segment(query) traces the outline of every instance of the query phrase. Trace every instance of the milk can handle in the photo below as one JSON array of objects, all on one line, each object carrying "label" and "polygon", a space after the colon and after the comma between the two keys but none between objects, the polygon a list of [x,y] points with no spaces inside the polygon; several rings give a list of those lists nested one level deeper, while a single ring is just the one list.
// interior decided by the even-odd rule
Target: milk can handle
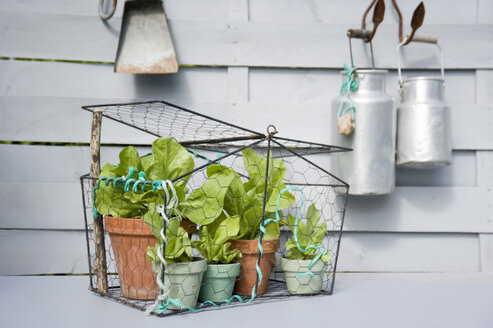
[{"label": "milk can handle", "polygon": [[444,63],[443,52],[441,48],[438,43],[438,39],[437,37],[429,36],[414,36],[411,41],[408,41],[407,38],[397,46],[397,60],[398,76],[400,85],[402,85],[402,75],[401,71],[400,52],[400,48],[410,42],[418,42],[435,44],[438,48],[440,52],[441,72],[441,77],[443,81],[445,81],[444,72]]}]

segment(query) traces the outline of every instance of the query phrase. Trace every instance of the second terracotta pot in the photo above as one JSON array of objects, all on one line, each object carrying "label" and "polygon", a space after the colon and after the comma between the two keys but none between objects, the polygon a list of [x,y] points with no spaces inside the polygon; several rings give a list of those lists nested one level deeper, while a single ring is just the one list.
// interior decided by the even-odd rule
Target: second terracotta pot
[{"label": "second terracotta pot", "polygon": [[154,246],[157,240],[154,236],[150,228],[141,219],[133,218],[117,218],[105,216],[105,230],[109,233],[121,287],[122,296],[132,299],[147,300],[155,299],[159,292],[159,288],[156,281],[156,276],[152,269],[151,261],[147,258],[146,254],[148,246]]},{"label": "second terracotta pot", "polygon": [[[238,261],[240,264],[240,274],[236,282],[234,289],[235,293],[246,295],[251,295],[253,287],[255,286],[257,273],[256,269],[256,265],[259,255],[258,240],[233,240],[230,249],[238,248],[242,254],[242,256]],[[260,262],[260,267],[263,278],[257,290],[257,295],[266,293],[269,277],[276,265],[276,259],[275,255],[279,246],[279,239],[262,240],[263,255]]]}]

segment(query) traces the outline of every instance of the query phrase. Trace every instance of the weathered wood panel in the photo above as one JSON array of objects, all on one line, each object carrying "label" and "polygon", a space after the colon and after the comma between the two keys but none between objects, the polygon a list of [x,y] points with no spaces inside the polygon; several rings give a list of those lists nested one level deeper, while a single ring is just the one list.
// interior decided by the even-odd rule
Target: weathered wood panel
[{"label": "weathered wood panel", "polygon": [[55,273],[88,273],[88,268],[87,251],[86,244],[85,233],[81,231],[58,231],[0,230],[0,275],[34,274]]},{"label": "weathered wood panel", "polygon": [[[250,19],[253,21],[287,23],[307,23],[316,22],[334,24],[346,24],[351,27],[356,28],[360,27],[362,15],[370,3],[370,1],[364,0],[340,1],[314,0],[310,1],[300,0],[250,0]],[[426,13],[425,24],[472,24],[476,23],[476,13],[477,5],[474,1],[464,2],[455,2],[452,7],[449,0],[438,0],[426,2]],[[413,12],[420,0],[414,0],[412,1],[402,1],[398,3],[400,9],[403,14],[405,28],[405,32],[409,30],[408,26]],[[386,3],[386,13],[385,18],[382,24],[393,24],[397,22],[397,16],[392,6],[391,2]],[[367,23],[370,28],[372,11],[367,18]],[[397,29],[394,36],[397,37]],[[448,9],[444,13],[444,8]]]},{"label": "weathered wood panel", "polygon": [[107,65],[21,61],[0,61],[0,95],[9,95],[82,97],[106,99],[111,98],[151,100],[156,99],[167,99],[171,102],[182,101],[204,101],[209,102],[226,101],[227,79],[227,68],[182,68],[179,74],[163,75],[164,74],[148,75],[114,74],[112,66]]},{"label": "weathered wood panel", "polygon": [[[491,189],[487,188],[459,187],[451,188],[429,187],[425,188],[415,187],[398,187],[394,193],[388,196],[370,197],[350,197],[347,212],[347,218],[344,229],[352,231],[381,231],[380,227],[386,227],[386,231],[413,231],[430,232],[434,231],[479,232],[493,229],[493,214],[492,210],[493,196]],[[440,227],[436,226],[440,222]]]},{"label": "weathered wood panel", "polygon": [[[70,146],[49,146],[11,145],[0,145],[0,171],[9,173],[0,176],[0,183],[72,183],[78,180],[81,175],[88,173],[89,167],[89,158],[88,147]],[[435,170],[423,170],[397,169],[396,178],[396,186],[445,187],[469,187],[476,186],[476,157],[474,151],[453,151],[453,165]],[[101,165],[108,162],[114,164],[119,162],[118,154],[123,146],[101,147]],[[330,171],[330,155],[313,155],[308,158],[318,165]],[[150,147],[138,147],[139,154],[144,155],[150,152]]]},{"label": "weathered wood panel", "polygon": [[[330,103],[338,95],[344,76],[340,70],[312,69],[279,69],[251,68],[250,73],[250,102],[275,102],[307,104],[312,103]],[[463,70],[455,71],[451,70],[445,73],[446,82],[444,96],[446,102],[450,104],[474,104],[477,96],[486,97],[490,94],[487,83],[479,82],[485,87],[476,89],[476,70]],[[386,92],[390,95],[399,103],[401,98],[398,91],[399,85],[397,71],[392,70],[386,75],[385,88]],[[412,70],[403,72],[403,79],[421,76],[440,77],[439,71]],[[478,104],[487,105],[492,104],[487,102],[478,102]]]},{"label": "weathered wood panel", "polygon": [[493,90],[493,71],[489,70],[476,70],[476,103],[486,105],[491,109],[493,105],[493,93],[490,91]]},{"label": "weathered wood panel", "polygon": [[[346,25],[238,22],[170,20],[169,24],[174,41],[179,63],[189,65],[257,66],[266,67],[323,67],[336,68],[349,60],[347,51],[334,51],[334,49],[347,49]],[[1,56],[96,61],[113,61],[118,41],[120,18],[114,18],[106,25],[97,17],[89,16],[0,11],[0,31]],[[493,50],[493,41],[488,41],[493,29],[493,25],[424,25],[419,33],[437,35],[447,56],[446,68],[493,68],[493,58],[489,55]],[[394,25],[383,25],[374,39],[376,65],[380,67],[396,67],[395,48],[397,42],[387,42],[396,39],[396,30]],[[405,58],[406,66],[415,68],[434,67],[438,64],[438,59],[430,45],[414,45],[405,49]],[[357,65],[361,67],[370,65],[368,49],[359,42],[355,42],[354,51]]]},{"label": "weathered wood panel", "polygon": [[[7,3],[9,4],[2,6],[2,10],[17,12],[22,12],[77,15],[81,15],[97,17],[99,0],[83,0],[85,1],[73,0],[1,0],[0,4]],[[169,19],[213,20],[224,20],[227,16],[227,0],[210,0],[206,1],[200,0],[165,0],[164,3],[166,14]],[[118,3],[114,17],[121,17],[123,13],[123,3]],[[111,1],[106,4],[111,4]]]},{"label": "weathered wood panel", "polygon": [[[54,97],[0,96],[0,140],[22,141],[89,142],[91,114],[81,109],[79,106],[102,103],[110,103],[132,101],[128,99],[105,99],[77,97]],[[267,125],[272,124],[276,125],[280,136],[331,144],[331,129],[336,126],[332,123],[330,104],[311,103],[301,104],[286,103],[206,102],[181,100],[167,93],[174,103],[204,114],[261,132],[264,132]],[[452,104],[453,147],[457,150],[493,149],[493,111],[486,110],[483,106]],[[104,118],[102,143],[135,144],[149,144],[154,138],[144,133]],[[13,85],[6,81],[4,93]],[[164,100],[169,100],[166,96],[160,97],[157,91],[154,96]],[[298,116],[303,113],[302,121],[293,118]],[[28,89],[21,93],[29,93]]]},{"label": "weathered wood panel", "polygon": [[[476,232],[493,233],[493,199],[491,190],[483,188],[461,187],[450,188],[444,187],[397,187],[393,195],[377,197],[350,197],[347,210],[344,229],[348,231],[421,232]],[[0,183],[0,195],[3,203],[2,208],[3,217],[0,228],[71,229],[80,229],[84,228],[83,219],[81,189],[79,183]]]},{"label": "weathered wood panel", "polygon": [[487,273],[493,273],[493,234],[487,234],[481,233],[483,234],[479,234],[480,250],[481,271]]},{"label": "weathered wood panel", "polygon": [[476,234],[459,234],[455,235],[445,234],[401,234],[397,233],[391,234],[365,233],[344,233],[341,243],[341,255],[337,270],[344,271],[371,271],[404,272],[408,271],[421,272],[479,272],[478,240]]},{"label": "weathered wood panel", "polygon": [[493,2],[490,0],[478,0],[478,5],[477,3],[478,8],[477,12],[478,14],[477,19],[477,23],[482,24],[492,24],[493,22]]},{"label": "weathered wood panel", "polygon": [[[391,234],[357,233],[344,233],[341,245],[340,261],[338,271],[434,272],[479,272],[479,255],[477,234]],[[85,243],[85,233],[81,231],[58,231],[0,230],[0,275],[52,273],[87,273],[87,253]]]}]

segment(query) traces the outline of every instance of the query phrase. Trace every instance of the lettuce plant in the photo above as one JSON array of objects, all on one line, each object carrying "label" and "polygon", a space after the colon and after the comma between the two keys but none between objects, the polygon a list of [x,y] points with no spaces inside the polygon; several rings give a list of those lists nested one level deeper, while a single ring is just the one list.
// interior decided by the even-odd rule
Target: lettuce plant
[{"label": "lettuce plant", "polygon": [[[179,225],[181,220],[177,217],[170,218],[170,220],[166,230],[166,234],[167,242],[165,252],[165,259],[168,263],[179,262],[190,262],[192,259],[192,245],[187,232]],[[159,239],[158,240],[154,247],[148,247],[147,251],[147,255],[150,260],[159,263],[160,261],[158,255],[159,249],[163,242]]]},{"label": "lettuce plant", "polygon": [[[248,180],[244,182],[239,174],[228,168],[232,175],[233,175],[224,199],[224,210],[231,216],[238,216],[240,221],[240,227],[236,239],[249,240],[258,238],[260,231],[260,224],[262,220],[262,212],[267,161],[266,157],[261,158],[253,149],[248,148],[242,151],[243,161],[248,174]],[[284,180],[285,180],[286,169],[283,159],[275,159],[269,155],[269,169],[267,181],[265,213],[266,218],[274,218],[277,203],[280,192],[285,188]],[[272,222],[266,226],[266,233],[263,239],[274,239],[279,237],[280,231],[280,222]],[[287,192],[285,192],[280,199],[279,206],[280,211],[290,206],[295,200],[294,196]]]},{"label": "lettuce plant", "polygon": [[235,259],[242,256],[238,249],[230,250],[231,242],[228,241],[239,233],[240,225],[240,220],[239,216],[227,216],[223,215],[211,224],[201,226],[199,232],[199,239],[192,241],[192,246],[197,249],[209,264],[216,264],[220,263],[225,264],[231,263]]},{"label": "lettuce plant", "polygon": [[[295,236],[295,226],[296,218],[290,214],[288,215],[284,224],[289,226],[293,235],[286,243],[286,249],[290,252],[286,255],[288,259],[299,260],[313,260],[317,254],[317,249],[308,246],[318,247],[323,246],[323,239],[327,230],[327,226],[325,222],[320,222],[321,216],[321,212],[316,208],[314,204],[311,204],[308,208],[306,216],[306,223],[298,219],[297,236],[299,244],[302,250],[299,249],[296,243]],[[320,258],[323,262],[327,262],[332,258],[328,252]]]}]

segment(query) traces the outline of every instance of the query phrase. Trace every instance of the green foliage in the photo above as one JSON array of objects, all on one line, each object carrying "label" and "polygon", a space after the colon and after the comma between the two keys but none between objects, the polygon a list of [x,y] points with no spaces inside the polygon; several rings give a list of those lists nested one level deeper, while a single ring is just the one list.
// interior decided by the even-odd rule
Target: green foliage
[{"label": "green foliage", "polygon": [[[178,217],[170,218],[169,224],[167,225],[166,234],[167,242],[165,252],[165,259],[167,263],[180,262],[190,262],[192,259],[192,244],[185,230],[179,226],[180,220]],[[161,240],[158,240],[154,247],[148,247],[147,251],[147,255],[150,260],[155,262],[160,263],[158,255],[160,245],[162,245]]]},{"label": "green foliage", "polygon": [[[242,151],[243,161],[249,176],[249,180],[245,184],[236,183],[234,188],[230,188],[232,195],[226,199],[232,201],[224,208],[241,208],[240,229],[238,236],[239,239],[256,239],[260,233],[260,225],[262,218],[262,212],[266,175],[267,157],[262,158],[252,149],[246,149]],[[274,159],[271,153],[269,157],[269,166],[266,193],[265,218],[274,218],[278,199],[280,192],[286,187],[284,183],[286,172],[286,168],[283,159]],[[266,226],[266,233],[263,239],[274,239],[279,237],[280,231],[280,222],[272,222]],[[285,192],[280,199],[278,211],[281,211],[294,203],[295,197],[288,192]]]},{"label": "green foliage", "polygon": [[192,246],[198,250],[207,261],[209,263],[221,263],[226,264],[230,263],[237,258],[242,256],[238,249],[230,250],[231,242],[228,241],[238,234],[240,227],[240,221],[239,216],[234,216],[228,217],[224,214],[212,223],[208,225],[201,226],[199,233],[199,239],[192,242]]},{"label": "green foliage", "polygon": [[[107,163],[103,166],[100,177],[115,178],[125,177],[137,180],[139,176],[139,172],[143,172],[145,179],[151,181],[173,179],[177,178],[194,169],[194,159],[185,148],[171,138],[159,138],[152,143],[152,154],[140,158],[136,149],[130,146],[123,149],[119,155],[120,163],[116,166]],[[124,183],[116,182],[117,189],[111,181],[107,186],[105,181],[101,181],[100,186],[96,191],[95,207],[100,214],[126,218],[142,218],[159,241],[154,247],[148,249],[148,256],[157,260],[156,252],[161,242],[160,232],[163,227],[163,220],[157,208],[164,205],[164,190],[152,190],[152,185],[138,185],[136,192],[132,191],[133,183],[125,193]],[[175,209],[169,211],[170,222],[166,232],[168,243],[166,247],[166,259],[172,262],[191,260],[191,243],[185,230],[179,226],[180,218]],[[186,184],[191,176],[187,176],[173,183],[179,203],[185,199],[186,191]]]},{"label": "green foliage", "polygon": [[[302,220],[298,220],[297,236],[301,249],[308,250],[304,252],[299,250],[296,244],[295,237],[295,226],[296,218],[289,214],[284,224],[289,226],[293,235],[286,243],[286,249],[290,251],[287,255],[287,259],[295,259],[302,260],[313,259],[317,254],[317,250],[313,248],[307,248],[310,246],[323,246],[323,239],[327,230],[327,226],[325,222],[319,222],[322,216],[320,211],[316,208],[314,204],[311,204],[307,211],[305,224]],[[320,258],[322,261],[327,262],[332,258],[328,252]]]},{"label": "green foliage", "polygon": [[[146,180],[172,180],[188,172],[194,168],[194,160],[185,148],[171,138],[159,138],[152,143],[152,154],[141,158],[136,149],[132,146],[124,148],[119,155],[120,163],[116,166],[108,163],[103,166],[99,177],[118,178],[123,176],[138,180],[138,171],[144,172]],[[96,189],[96,197],[95,206],[100,214],[126,218],[141,218],[145,216],[150,217],[156,212],[156,205],[163,205],[164,190],[153,191],[151,185],[146,185],[143,190],[139,184],[136,194],[130,190],[125,193],[123,183],[117,183],[118,188],[114,188],[113,182],[106,186],[105,181],[101,181],[100,187]],[[183,201],[185,194],[185,187],[190,175],[177,181],[174,185],[179,199]],[[163,223],[158,226],[150,225],[157,238]],[[138,169],[128,176],[134,167]]]},{"label": "green foliage", "polygon": [[231,183],[235,176],[232,170],[224,166],[218,164],[214,164],[207,167],[207,174],[208,178],[202,186],[191,193],[186,200],[180,203],[180,210],[183,216],[196,224],[207,225],[213,222],[221,215],[223,208],[226,194]]}]

